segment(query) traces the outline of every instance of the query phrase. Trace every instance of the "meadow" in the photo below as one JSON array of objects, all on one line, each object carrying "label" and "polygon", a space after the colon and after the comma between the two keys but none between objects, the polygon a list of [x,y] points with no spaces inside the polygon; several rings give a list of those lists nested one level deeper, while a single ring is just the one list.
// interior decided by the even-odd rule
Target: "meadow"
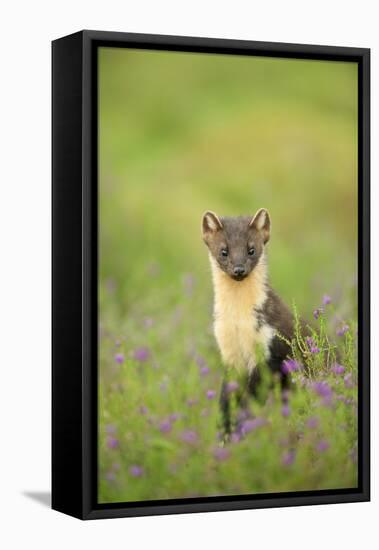
[{"label": "meadow", "polygon": [[[123,50],[105,48],[100,51],[99,70],[99,440],[99,502],[114,502],[355,487],[357,483],[357,72],[356,64]],[[260,206],[269,209],[273,225],[268,249],[270,282],[286,302],[317,328],[312,340],[299,342],[301,350],[286,366],[293,380],[287,406],[282,404],[277,383],[261,401],[252,402],[248,411],[235,411],[241,418],[229,444],[221,446],[218,395],[224,371],[212,332],[212,286],[207,252],[201,238],[200,224],[203,212],[209,208],[222,215],[253,214]],[[236,391],[239,382],[233,372],[229,373],[231,394]]]}]

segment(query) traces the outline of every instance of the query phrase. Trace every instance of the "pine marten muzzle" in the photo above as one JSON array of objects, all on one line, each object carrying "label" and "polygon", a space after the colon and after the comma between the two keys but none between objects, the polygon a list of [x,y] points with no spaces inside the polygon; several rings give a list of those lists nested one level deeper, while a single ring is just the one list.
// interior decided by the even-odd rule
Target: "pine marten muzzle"
[{"label": "pine marten muzzle", "polygon": [[263,351],[266,365],[281,378],[282,386],[286,387],[288,381],[281,368],[283,361],[290,355],[290,348],[287,342],[292,340],[294,332],[294,320],[291,312],[274,291],[268,282],[266,247],[270,237],[271,221],[267,209],[261,209],[253,216],[229,217],[220,217],[210,210],[204,214],[202,222],[203,239],[208,248],[214,287],[214,333],[224,364],[246,375],[249,392],[254,395],[259,381],[258,349]]}]

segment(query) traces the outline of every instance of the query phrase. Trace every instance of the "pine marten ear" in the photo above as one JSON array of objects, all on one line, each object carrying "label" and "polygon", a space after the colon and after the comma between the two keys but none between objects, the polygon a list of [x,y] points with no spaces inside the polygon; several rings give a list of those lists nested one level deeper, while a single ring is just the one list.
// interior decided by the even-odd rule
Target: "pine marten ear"
[{"label": "pine marten ear", "polygon": [[254,228],[262,234],[264,244],[268,243],[270,236],[270,231],[271,223],[269,214],[267,210],[263,208],[260,208],[250,222],[248,226]]},{"label": "pine marten ear", "polygon": [[222,223],[219,217],[215,213],[211,211],[207,211],[203,216],[202,222],[202,226],[203,238],[210,234],[212,234],[218,231],[223,229]]}]

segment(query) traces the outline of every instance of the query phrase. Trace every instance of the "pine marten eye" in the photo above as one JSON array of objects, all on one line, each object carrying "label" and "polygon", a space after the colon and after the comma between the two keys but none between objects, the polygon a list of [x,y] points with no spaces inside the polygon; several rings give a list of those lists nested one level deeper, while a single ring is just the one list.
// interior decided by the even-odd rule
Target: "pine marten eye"
[{"label": "pine marten eye", "polygon": [[248,253],[250,256],[254,256],[255,254],[255,249],[256,248],[253,247],[249,248]]},{"label": "pine marten eye", "polygon": [[228,255],[228,250],[224,248],[222,249],[221,250],[221,254],[223,257],[227,257]]}]

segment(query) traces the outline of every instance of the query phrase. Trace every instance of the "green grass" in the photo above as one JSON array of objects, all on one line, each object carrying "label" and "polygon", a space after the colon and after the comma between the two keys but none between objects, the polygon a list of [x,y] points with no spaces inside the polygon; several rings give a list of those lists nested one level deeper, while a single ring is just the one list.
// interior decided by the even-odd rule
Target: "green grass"
[{"label": "green grass", "polygon": [[[99,489],[102,502],[350,487],[356,485],[355,441],[356,437],[356,363],[355,354],[357,247],[357,65],[344,63],[219,56],[103,49],[99,55],[100,175],[100,348]],[[252,405],[254,415],[264,418],[266,423],[227,448],[225,460],[220,460],[217,436],[219,418],[217,398],[207,399],[207,390],[219,390],[223,369],[212,332],[212,289],[207,254],[200,235],[201,213],[210,208],[221,215],[252,214],[261,206],[269,209],[273,223],[269,252],[270,279],[287,304],[296,303],[298,311],[308,320],[326,292],[333,297],[333,305],[326,308],[325,330],[319,343],[323,350],[338,343],[345,374],[336,376],[331,370],[332,362],[326,351],[297,358],[306,366],[308,361],[314,376],[304,385],[301,373],[294,373],[296,390],[290,396],[290,416],[283,416],[276,389],[264,405]],[[326,380],[333,390],[333,402],[326,406],[311,385],[313,381]],[[144,362],[133,359],[138,348],[148,348],[150,357]],[[181,439],[188,429],[196,432],[196,442],[187,443]],[[179,415],[167,433],[160,429],[172,414]],[[336,337],[336,330],[346,321],[350,328],[344,337]],[[307,420],[317,415],[318,428],[307,428]],[[324,452],[316,449],[323,439],[330,445]],[[143,474],[134,478],[132,466],[143,468]],[[199,364],[209,366],[209,373],[201,376]],[[123,363],[115,361],[116,354],[123,354]]]}]

